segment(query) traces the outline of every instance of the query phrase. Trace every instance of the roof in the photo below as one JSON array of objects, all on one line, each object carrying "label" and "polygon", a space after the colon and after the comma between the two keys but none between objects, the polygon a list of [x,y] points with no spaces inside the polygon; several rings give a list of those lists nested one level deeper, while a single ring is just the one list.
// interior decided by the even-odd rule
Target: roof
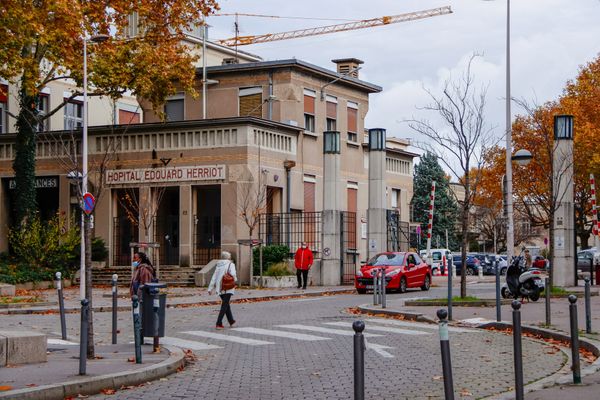
[{"label": "roof", "polygon": [[[339,79],[339,82],[357,88],[361,89],[370,93],[377,93],[382,91],[383,87],[349,76],[343,75],[331,70],[297,59],[286,59],[280,60],[244,63],[240,64],[230,64],[207,67],[207,73],[228,73],[248,71],[265,70],[276,68],[295,68],[330,79]],[[198,68],[196,73],[201,74],[202,70]]]}]

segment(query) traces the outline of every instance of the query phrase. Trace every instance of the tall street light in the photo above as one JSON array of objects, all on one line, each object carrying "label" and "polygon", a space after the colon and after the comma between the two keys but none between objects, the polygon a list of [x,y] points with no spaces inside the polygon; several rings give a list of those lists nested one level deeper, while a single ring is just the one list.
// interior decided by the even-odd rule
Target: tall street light
[{"label": "tall street light", "polygon": [[511,98],[510,56],[510,0],[507,0],[506,37],[506,122],[506,168],[507,198],[506,202],[507,208],[507,259],[509,263],[514,254],[514,229],[513,206],[512,170],[512,153]]},{"label": "tall street light", "polygon": [[[88,41],[94,43],[102,43],[109,39],[109,35],[103,34],[98,34],[90,37],[85,36],[83,42],[83,116],[82,139],[82,180],[81,184],[82,196],[87,192],[88,182],[88,121],[87,98],[87,45]],[[85,216],[82,203],[81,230],[80,259],[80,300],[85,299],[86,281],[85,261],[86,257],[85,248]]]}]

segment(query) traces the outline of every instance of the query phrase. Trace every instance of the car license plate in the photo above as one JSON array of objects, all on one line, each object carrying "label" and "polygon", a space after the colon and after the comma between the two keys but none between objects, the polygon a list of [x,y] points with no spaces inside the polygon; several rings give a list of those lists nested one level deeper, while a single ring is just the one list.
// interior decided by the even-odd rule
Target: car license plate
[{"label": "car license plate", "polygon": [[373,285],[366,285],[366,289],[373,289]]},{"label": "car license plate", "polygon": [[538,281],[535,281],[536,285],[543,288],[544,286],[544,282],[540,280],[536,280]]}]

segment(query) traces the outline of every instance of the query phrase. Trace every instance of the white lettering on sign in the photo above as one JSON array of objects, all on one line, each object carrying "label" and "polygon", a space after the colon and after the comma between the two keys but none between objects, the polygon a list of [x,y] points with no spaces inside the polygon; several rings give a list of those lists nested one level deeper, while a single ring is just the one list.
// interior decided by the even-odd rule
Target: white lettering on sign
[{"label": "white lettering on sign", "polygon": [[164,168],[146,169],[134,169],[110,170],[106,172],[105,178],[107,185],[126,184],[157,183],[166,182],[194,181],[211,180],[224,180],[226,177],[226,169],[225,165],[206,165],[202,166],[193,166]]},{"label": "white lettering on sign", "polygon": [[[36,189],[53,188],[57,188],[58,186],[58,179],[55,177],[36,177],[35,182],[35,187]],[[10,179],[9,182],[9,189],[15,189],[16,187],[16,180],[14,179]]]}]

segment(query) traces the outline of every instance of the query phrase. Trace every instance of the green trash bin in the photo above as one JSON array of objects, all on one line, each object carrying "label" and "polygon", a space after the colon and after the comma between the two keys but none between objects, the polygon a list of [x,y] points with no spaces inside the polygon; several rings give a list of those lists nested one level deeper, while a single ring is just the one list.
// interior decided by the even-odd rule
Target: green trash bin
[{"label": "green trash bin", "polygon": [[[153,306],[154,294],[160,290],[160,289],[167,288],[167,283],[148,283],[142,286],[141,285],[142,293],[141,316],[142,322],[142,331],[144,337],[154,337],[154,313]],[[159,328],[158,337],[164,337],[165,329],[166,299],[167,294],[163,293],[158,295],[159,299],[159,308],[158,312],[159,320]]]}]

